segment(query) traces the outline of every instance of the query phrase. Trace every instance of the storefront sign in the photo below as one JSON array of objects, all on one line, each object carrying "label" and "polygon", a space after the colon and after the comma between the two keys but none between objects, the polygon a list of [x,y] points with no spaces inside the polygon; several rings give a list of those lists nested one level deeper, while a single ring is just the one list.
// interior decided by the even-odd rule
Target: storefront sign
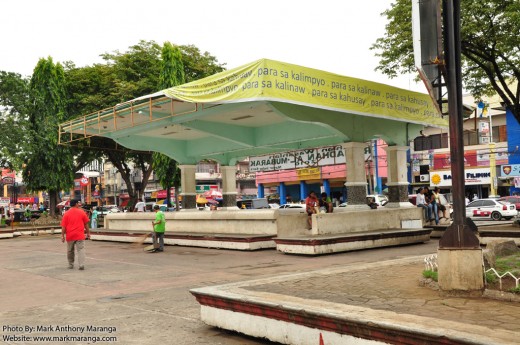
[{"label": "storefront sign", "polygon": [[218,185],[196,185],[196,193],[199,194],[203,193],[207,191],[214,190],[218,190]]},{"label": "storefront sign", "polygon": [[37,203],[38,199],[39,198],[29,197],[17,197],[17,202],[20,203],[26,204],[29,203]]},{"label": "storefront sign", "polygon": [[296,170],[297,175],[300,180],[314,180],[321,179],[320,168],[304,168],[300,169]]},{"label": "storefront sign", "polygon": [[157,196],[155,196],[159,199],[163,199],[167,197],[167,191],[165,190],[159,190],[161,191],[157,191]]},{"label": "storefront sign", "polygon": [[89,182],[88,177],[84,176],[80,179],[80,185],[83,186],[87,186]]},{"label": "storefront sign", "polygon": [[485,121],[481,121],[478,126],[479,138],[479,144],[485,144],[489,143],[490,137],[490,131],[489,122]]},{"label": "storefront sign", "polygon": [[14,181],[15,177],[15,172],[8,169],[3,168],[2,171],[2,178],[7,177],[11,177]]},{"label": "storefront sign", "polygon": [[515,177],[520,176],[520,164],[511,164],[507,165],[502,165],[500,170],[501,172],[501,177]]},{"label": "storefront sign", "polygon": [[[450,153],[437,153],[433,155],[434,162],[433,166],[435,170],[446,169],[451,169],[451,162]],[[477,154],[475,150],[469,150],[464,153],[464,166],[468,167],[472,167],[477,166]]]},{"label": "storefront sign", "polygon": [[[466,185],[488,185],[492,183],[490,169],[488,168],[483,168],[481,169],[466,169],[464,173]],[[451,187],[452,181],[451,171],[434,171],[430,173],[430,181],[432,186],[445,187]]]},{"label": "storefront sign", "polygon": [[[493,150],[495,157],[495,163],[496,165],[507,164],[509,155],[508,152],[508,148],[495,148],[497,149],[493,149]],[[490,164],[490,149],[484,149],[482,150],[478,150],[476,151],[477,157],[477,165],[480,166],[489,166]]]},{"label": "storefront sign", "polygon": [[2,177],[2,184],[7,185],[13,185],[15,181],[16,180],[12,177],[8,176],[4,177]]},{"label": "storefront sign", "polygon": [[309,149],[288,152],[262,156],[250,157],[249,170],[251,172],[256,172],[282,170],[295,169],[339,164],[343,164],[346,162],[345,157],[345,153],[341,145],[333,146]]},{"label": "storefront sign", "polygon": [[0,207],[8,207],[10,203],[10,198],[6,197],[0,197]]}]

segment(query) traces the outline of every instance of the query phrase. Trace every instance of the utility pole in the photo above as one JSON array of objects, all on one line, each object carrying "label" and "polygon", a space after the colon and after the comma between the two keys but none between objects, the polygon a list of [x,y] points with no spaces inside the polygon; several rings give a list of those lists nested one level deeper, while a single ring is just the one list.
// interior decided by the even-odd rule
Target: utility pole
[{"label": "utility pole", "polygon": [[444,39],[446,63],[448,96],[449,126],[450,149],[454,219],[452,224],[446,231],[439,243],[439,248],[480,248],[478,239],[465,224],[465,184],[463,130],[463,112],[462,93],[461,58],[460,23],[460,0],[444,0]]},{"label": "utility pole", "polygon": [[439,243],[438,255],[439,277],[439,287],[442,295],[454,295],[466,294],[472,296],[481,296],[484,288],[482,253],[479,241],[467,224],[465,213],[465,187],[464,164],[462,95],[461,59],[460,20],[460,0],[443,0],[444,40],[447,77],[451,166],[454,216],[453,222],[446,230]]}]

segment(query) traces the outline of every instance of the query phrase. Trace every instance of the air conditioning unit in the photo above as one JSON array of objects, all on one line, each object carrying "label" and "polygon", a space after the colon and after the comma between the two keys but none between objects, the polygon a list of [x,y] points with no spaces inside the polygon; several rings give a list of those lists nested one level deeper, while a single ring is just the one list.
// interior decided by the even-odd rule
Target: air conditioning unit
[{"label": "air conditioning unit", "polygon": [[429,174],[423,174],[421,175],[420,176],[420,181],[423,182],[429,182],[430,178]]}]

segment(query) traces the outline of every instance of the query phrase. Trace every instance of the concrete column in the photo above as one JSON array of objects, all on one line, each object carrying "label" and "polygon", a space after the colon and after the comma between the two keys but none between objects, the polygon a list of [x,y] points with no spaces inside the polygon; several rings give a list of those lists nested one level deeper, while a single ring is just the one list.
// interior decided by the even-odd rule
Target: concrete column
[{"label": "concrete column", "polygon": [[280,182],[279,189],[280,205],[282,205],[286,204],[286,187],[284,183],[282,182]]},{"label": "concrete column", "polygon": [[331,197],[331,201],[332,200],[330,184],[329,180],[323,180],[323,184],[324,192],[326,192],[329,197]]},{"label": "concrete column", "polygon": [[410,148],[407,146],[389,146],[384,148],[387,153],[388,173],[388,181],[387,183],[389,195],[389,201],[386,205],[387,208],[413,207],[408,198],[408,188],[409,184],[408,179],[407,152]]},{"label": "concrete column", "polygon": [[257,196],[259,198],[264,198],[264,185],[260,183],[259,182],[257,189],[258,187]]},{"label": "concrete column", "polygon": [[234,166],[221,166],[220,169],[222,176],[222,184],[223,204],[223,208],[226,210],[234,209],[238,209],[236,202],[237,198],[236,177],[237,168],[233,165]]},{"label": "concrete column", "polygon": [[196,165],[181,165],[179,166],[181,173],[181,179],[182,193],[179,194],[182,196],[182,206],[184,210],[196,209]]},{"label": "concrete column", "polygon": [[300,181],[300,200],[305,200],[305,199],[307,196],[307,186],[305,182],[306,181]]},{"label": "concrete column", "polygon": [[367,184],[365,174],[365,169],[364,150],[366,146],[364,143],[354,142],[347,143],[343,143],[342,146],[345,151],[347,176],[345,185],[347,189],[347,195],[348,209],[368,209],[369,207],[366,201],[366,192]]}]

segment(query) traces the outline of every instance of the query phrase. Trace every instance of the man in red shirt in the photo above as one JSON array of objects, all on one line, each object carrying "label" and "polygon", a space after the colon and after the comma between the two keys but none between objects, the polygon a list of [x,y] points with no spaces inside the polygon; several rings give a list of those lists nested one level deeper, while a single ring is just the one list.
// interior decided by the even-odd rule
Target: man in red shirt
[{"label": "man in red shirt", "polygon": [[[62,242],[67,241],[67,256],[69,264],[69,269],[73,269],[75,257],[74,250],[76,248],[78,258],[79,270],[84,270],[85,253],[84,248],[84,240],[90,238],[89,219],[85,212],[80,208],[81,204],[78,200],[71,200],[70,203],[71,208],[65,212],[61,223],[62,231]],[[87,236],[85,236],[85,231],[87,232]]]}]

